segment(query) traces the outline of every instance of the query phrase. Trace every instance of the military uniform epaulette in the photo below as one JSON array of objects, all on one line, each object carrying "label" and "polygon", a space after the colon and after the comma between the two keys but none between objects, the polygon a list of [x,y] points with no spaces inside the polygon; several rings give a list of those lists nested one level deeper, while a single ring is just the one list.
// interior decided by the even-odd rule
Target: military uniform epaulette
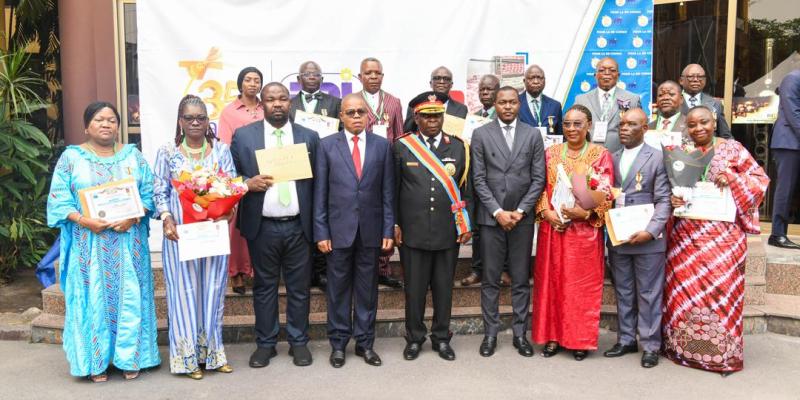
[{"label": "military uniform epaulette", "polygon": [[445,142],[449,144],[450,139],[451,140],[454,140],[462,142],[464,142],[463,139],[462,139],[455,135],[444,132],[443,133],[443,140],[445,140]]}]

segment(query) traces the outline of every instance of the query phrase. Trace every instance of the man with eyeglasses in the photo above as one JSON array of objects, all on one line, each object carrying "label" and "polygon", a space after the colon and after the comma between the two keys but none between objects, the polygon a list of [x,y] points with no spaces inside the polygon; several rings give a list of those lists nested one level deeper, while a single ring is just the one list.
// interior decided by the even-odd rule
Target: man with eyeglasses
[{"label": "man with eyeglasses", "polygon": [[[441,94],[446,97],[445,105],[446,109],[445,113],[463,119],[467,117],[468,109],[465,105],[450,98],[449,93],[453,86],[453,76],[451,71],[442,65],[432,71],[429,84],[434,93]],[[417,128],[413,108],[410,103],[406,113],[406,119],[404,123],[404,132],[416,132]]]},{"label": "man with eyeglasses", "polygon": [[[307,61],[301,64],[297,78],[298,81],[301,85],[302,90],[291,101],[290,116],[290,120],[294,121],[295,114],[296,110],[301,110],[329,117],[338,118],[340,110],[341,100],[320,90],[321,85],[324,79],[321,72],[321,68],[315,61]],[[314,245],[313,252],[313,269],[311,279],[311,285],[319,288],[324,291],[327,283],[325,256],[317,250]],[[339,127],[341,130],[341,122]]]},{"label": "man with eyeglasses", "polygon": [[588,108],[592,114],[592,124],[591,141],[605,146],[611,154],[622,148],[619,138],[619,125],[621,113],[633,108],[641,108],[640,96],[619,87],[619,67],[617,61],[609,56],[598,61],[596,67],[595,76],[597,87],[576,97],[575,104],[580,104]]},{"label": "man with eyeglasses", "polygon": [[536,128],[545,134],[560,135],[562,132],[561,122],[562,116],[562,106],[560,102],[543,94],[545,86],[545,74],[542,68],[537,65],[530,65],[526,71],[524,80],[525,92],[519,95],[521,106],[519,115],[520,121],[528,124]]},{"label": "man with eyeglasses", "polygon": [[311,366],[312,356],[307,346],[310,302],[311,246],[313,242],[312,215],[314,178],[283,182],[274,182],[273,177],[260,172],[254,151],[281,147],[293,144],[306,144],[310,163],[314,163],[320,139],[316,132],[289,121],[290,98],[288,89],[279,82],[270,82],[261,90],[261,100],[264,111],[264,120],[252,123],[236,130],[231,145],[231,151],[236,169],[247,183],[248,191],[240,201],[237,224],[247,241],[254,272],[253,303],[255,318],[255,332],[257,348],[250,358],[249,365],[253,368],[266,367],[277,354],[276,347],[280,329],[278,299],[280,279],[282,275],[287,294],[286,317],[286,330],[290,347],[289,353],[297,366]]},{"label": "man with eyeglasses", "polygon": [[341,368],[345,362],[345,349],[352,336],[356,341],[355,353],[371,366],[380,366],[382,361],[373,348],[378,299],[377,262],[380,254],[393,248],[394,226],[394,167],[390,141],[369,131],[368,127],[369,106],[360,93],[353,93],[344,97],[340,114],[345,129],[321,140],[315,167],[314,216],[314,236],[318,249],[327,255],[327,331],[332,350],[329,361],[334,368]]},{"label": "man with eyeglasses", "polygon": [[681,75],[679,82],[683,89],[683,93],[684,103],[681,107],[681,114],[687,115],[690,109],[697,106],[705,106],[711,109],[714,113],[717,124],[716,136],[728,139],[732,137],[727,121],[725,120],[723,107],[720,101],[716,99],[709,94],[703,92],[707,82],[707,78],[705,70],[698,64],[689,64],[684,69]]},{"label": "man with eyeglasses", "polygon": [[470,239],[472,230],[471,215],[472,204],[471,183],[468,168],[468,148],[462,140],[443,131],[446,95],[429,91],[416,96],[410,103],[419,130],[402,135],[393,145],[396,192],[396,220],[394,235],[404,269],[405,287],[406,345],[403,355],[406,360],[413,360],[417,358],[426,339],[427,328],[424,322],[427,295],[429,286],[433,300],[433,316],[430,336],[432,348],[443,359],[450,361],[455,360],[455,354],[449,343],[452,335],[449,329],[452,304],[453,282],[460,244],[465,243]]},{"label": "man with eyeglasses", "polygon": [[[361,62],[358,77],[362,84],[363,88],[360,94],[367,105],[368,113],[366,123],[366,130],[385,138],[392,144],[395,138],[403,133],[402,105],[399,99],[382,89],[382,83],[384,75],[381,62],[377,58],[368,57]],[[389,259],[395,250],[391,248],[381,255],[379,260],[378,279],[378,284],[400,289],[403,285],[402,281],[393,278]]]}]

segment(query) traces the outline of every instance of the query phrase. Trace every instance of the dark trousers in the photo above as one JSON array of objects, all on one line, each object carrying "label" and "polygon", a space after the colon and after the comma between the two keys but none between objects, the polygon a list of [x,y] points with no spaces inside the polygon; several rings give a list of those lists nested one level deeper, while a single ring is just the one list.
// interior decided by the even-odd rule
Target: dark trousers
[{"label": "dark trousers", "polygon": [[286,327],[289,345],[305,345],[309,340],[308,331],[309,305],[310,295],[309,291],[311,262],[310,244],[306,238],[299,218],[289,221],[277,221],[263,217],[257,239],[247,242],[254,271],[253,299],[254,303],[256,341],[258,347],[272,347],[276,345],[280,326],[279,321],[278,293],[280,276],[282,272],[287,294]]},{"label": "dark trousers", "polygon": [[666,257],[664,252],[645,254],[619,254],[612,250],[609,255],[617,302],[618,322],[618,342],[625,345],[636,343],[637,329],[643,350],[657,352],[661,346],[661,335],[662,303],[664,287],[665,262]]},{"label": "dark trousers", "polygon": [[528,320],[531,298],[530,277],[532,269],[531,258],[532,243],[534,230],[534,224],[520,224],[509,232],[504,231],[499,225],[495,226],[484,225],[480,226],[481,234],[481,245],[485,251],[483,255],[483,273],[481,285],[481,305],[484,323],[485,336],[496,336],[500,329],[499,306],[499,296],[500,290],[499,281],[506,257],[509,260],[508,268],[511,279],[512,303],[513,314],[512,325],[514,336],[524,336],[530,324]]},{"label": "dark trousers", "polygon": [[319,249],[315,246],[311,246],[313,247],[312,254],[312,273],[314,277],[318,277],[326,274],[326,255],[319,251]]},{"label": "dark trousers", "polygon": [[378,284],[377,264],[380,248],[376,247],[364,247],[358,232],[352,246],[347,248],[335,249],[327,255],[327,275],[328,281],[326,293],[328,322],[327,327],[329,340],[333,349],[343,351],[347,345],[351,337],[355,337],[357,346],[364,348],[372,348],[374,341],[374,328],[377,310]]},{"label": "dark trousers", "polygon": [[800,150],[778,149],[771,149],[772,157],[776,165],[776,175],[774,197],[772,207],[772,236],[785,236],[790,219],[790,208],[800,171]]},{"label": "dark trousers", "polygon": [[424,323],[426,299],[429,286],[432,294],[433,308],[433,321],[431,329],[431,339],[434,344],[442,342],[449,342],[451,335],[449,329],[452,305],[452,297],[453,281],[458,254],[458,246],[442,250],[424,250],[401,246],[400,251],[400,257],[404,268],[405,290],[405,308],[406,340],[410,342],[423,343],[428,329]]},{"label": "dark trousers", "polygon": [[472,270],[477,276],[482,276],[482,268],[483,263],[482,258],[482,252],[480,242],[480,225],[475,225],[472,232]]}]

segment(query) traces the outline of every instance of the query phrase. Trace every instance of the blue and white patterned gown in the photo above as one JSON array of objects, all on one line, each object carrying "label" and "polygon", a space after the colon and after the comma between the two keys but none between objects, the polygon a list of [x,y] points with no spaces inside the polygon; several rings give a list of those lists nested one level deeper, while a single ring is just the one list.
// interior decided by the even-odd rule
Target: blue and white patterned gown
[{"label": "blue and white patterned gown", "polygon": [[110,363],[122,370],[135,371],[161,364],[157,344],[157,331],[152,274],[148,241],[148,219],[144,218],[122,234],[109,229],[97,234],[69,220],[68,214],[82,212],[78,190],[133,176],[136,181],[145,210],[153,210],[153,174],[142,154],[132,145],[126,145],[112,157],[102,158],[78,146],[69,146],[60,157],[53,174],[47,207],[48,226],[60,228],[60,281],[66,304],[63,343],[72,376],[98,375],[105,372]]},{"label": "blue and white patterned gown", "polygon": [[[227,364],[222,338],[223,313],[227,279],[228,256],[217,256],[180,262],[177,243],[165,238],[163,244],[163,266],[166,283],[169,324],[170,354],[170,369],[172,373],[189,373],[199,368],[199,364],[205,364],[206,369],[214,369]],[[210,153],[202,162],[191,160],[182,154],[174,143],[165,144],[158,151],[154,167],[156,178],[154,198],[157,212],[153,217],[158,217],[162,212],[169,211],[177,224],[182,224],[182,209],[178,193],[169,182],[184,170],[191,171],[197,162],[210,169],[216,166],[232,176],[237,176],[228,145],[215,141]]]}]

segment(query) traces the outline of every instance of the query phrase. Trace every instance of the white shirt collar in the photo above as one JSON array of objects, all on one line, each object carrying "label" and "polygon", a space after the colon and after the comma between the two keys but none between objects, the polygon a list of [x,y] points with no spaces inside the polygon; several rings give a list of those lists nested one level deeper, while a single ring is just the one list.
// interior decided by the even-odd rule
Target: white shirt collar
[{"label": "white shirt collar", "polygon": [[506,126],[511,126],[513,131],[514,130],[515,130],[517,119],[513,120],[511,123],[507,124],[498,118],[497,120],[499,123],[501,128],[503,128]]},{"label": "white shirt collar", "polygon": [[319,90],[312,92],[307,92],[303,90],[301,90],[302,94],[315,95],[313,94],[319,93]]},{"label": "white shirt collar", "polygon": [[538,96],[534,97],[528,92],[526,91],[527,102],[529,103],[529,104],[533,102],[533,100],[537,100],[541,106],[542,102],[542,94],[541,92]]},{"label": "white shirt collar", "polygon": [[[357,136],[346,129],[343,129],[344,132],[348,141],[348,142],[352,143],[352,140],[353,136]],[[364,139],[365,137],[365,133],[363,130],[358,136],[360,141]]]},{"label": "white shirt collar", "polygon": [[275,130],[280,129],[281,129],[284,135],[291,134],[293,133],[291,123],[287,121],[283,126],[277,128],[273,126],[265,119],[263,121],[265,133],[269,135],[271,135]]},{"label": "white shirt collar", "polygon": [[610,99],[614,98],[616,87],[617,86],[612,87],[609,91],[604,90],[598,86],[597,88],[598,92],[598,95],[601,100],[604,98],[604,94],[607,93],[609,94],[609,99]]},{"label": "white shirt collar", "polygon": [[631,148],[623,147],[623,154],[627,153],[638,154],[639,150],[640,151],[644,144],[644,141],[642,141],[639,145],[633,148]]},{"label": "white shirt collar", "polygon": [[[440,131],[434,138],[434,147],[438,147],[442,137],[442,132]],[[425,145],[428,145],[428,137],[420,133],[421,139]]]},{"label": "white shirt collar", "polygon": [[702,97],[702,92],[700,92],[696,94],[693,96],[688,93],[684,91],[683,94],[684,97],[687,102],[692,98],[695,98],[698,103],[701,103]]}]

